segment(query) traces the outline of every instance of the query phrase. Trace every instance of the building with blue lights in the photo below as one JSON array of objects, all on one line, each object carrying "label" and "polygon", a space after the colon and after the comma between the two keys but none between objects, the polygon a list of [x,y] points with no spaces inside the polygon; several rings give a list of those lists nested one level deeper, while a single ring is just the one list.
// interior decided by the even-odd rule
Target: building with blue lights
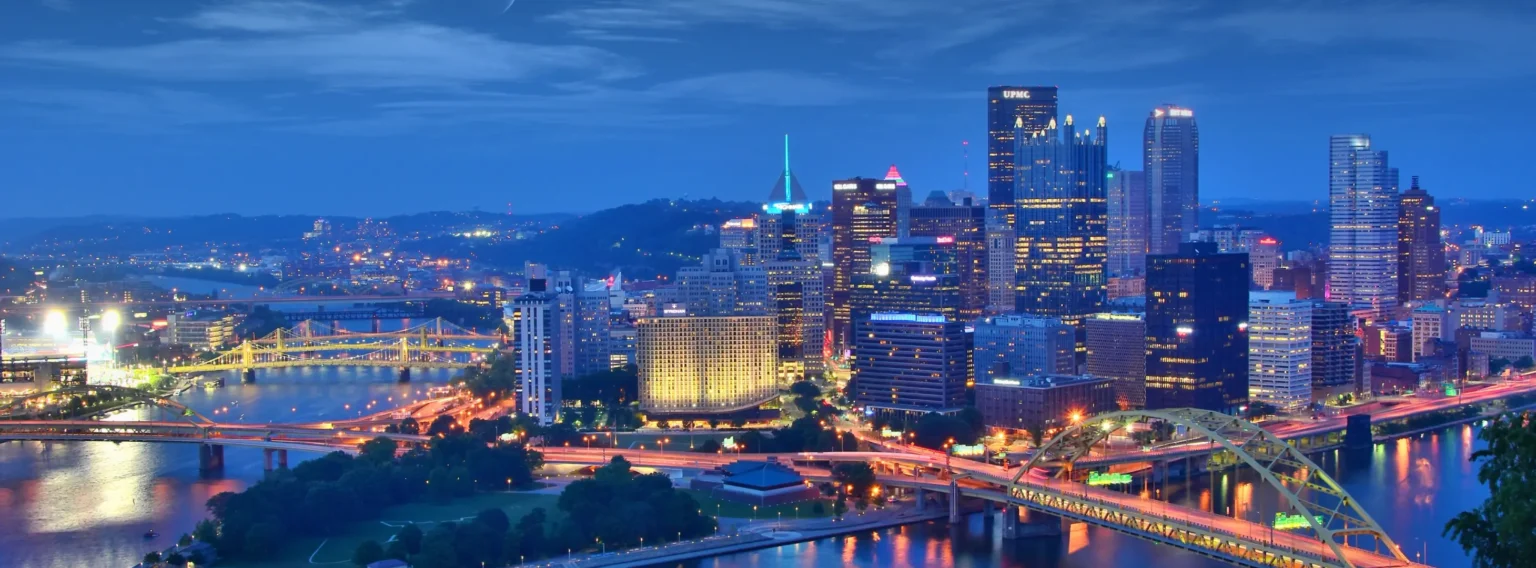
[{"label": "building with blue lights", "polygon": [[971,378],[970,335],[966,333],[964,323],[943,315],[902,312],[880,312],[856,322],[852,350],[850,391],[856,404],[877,415],[888,415],[895,419],[912,418],[932,412],[947,413],[959,412],[965,405],[967,385]]}]

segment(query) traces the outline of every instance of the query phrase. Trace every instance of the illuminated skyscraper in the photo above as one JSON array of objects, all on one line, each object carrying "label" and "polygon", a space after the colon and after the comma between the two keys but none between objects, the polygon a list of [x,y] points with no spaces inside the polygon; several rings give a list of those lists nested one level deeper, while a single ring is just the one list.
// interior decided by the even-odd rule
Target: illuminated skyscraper
[{"label": "illuminated skyscraper", "polygon": [[[772,241],[773,257],[765,257],[764,267],[768,286],[768,310],[776,319],[778,375],[782,384],[822,374],[824,365],[825,315],[825,288],[822,268],[818,258],[815,224],[807,221],[812,204],[790,170],[787,136],[785,146],[784,169],[766,204],[763,231],[772,231],[759,241]],[[802,231],[808,232],[810,239],[802,235]]]},{"label": "illuminated skyscraper", "polygon": [[1086,371],[1088,375],[1113,379],[1117,405],[1123,409],[1140,409],[1146,407],[1147,356],[1145,315],[1141,313],[1099,313],[1086,320]]},{"label": "illuminated skyscraper", "polygon": [[1249,396],[1252,403],[1265,402],[1284,412],[1302,412],[1312,401],[1312,303],[1307,300],[1296,300],[1294,292],[1254,292],[1250,294],[1248,319],[1249,349],[1248,355],[1250,366],[1248,377]]},{"label": "illuminated skyscraper", "polygon": [[518,400],[520,411],[533,417],[541,424],[552,424],[557,420],[561,401],[561,372],[557,354],[560,350],[560,307],[555,295],[547,291],[546,280],[532,277],[529,281],[529,292],[514,299],[504,308],[504,317],[512,335],[509,340],[515,373],[518,379]]},{"label": "illuminated skyscraper", "polygon": [[1108,272],[1110,276],[1125,276],[1142,274],[1145,269],[1145,259],[1147,248],[1147,205],[1146,178],[1143,171],[1112,170],[1107,172]]},{"label": "illuminated skyscraper", "polygon": [[774,316],[746,316],[702,317],[682,316],[642,318],[637,325],[637,363],[639,370],[639,397],[641,410],[656,414],[722,413],[750,408],[774,398],[778,393],[775,320]]},{"label": "illuminated skyscraper", "polygon": [[998,222],[1011,228],[1014,224],[1015,188],[1015,168],[1016,132],[1033,133],[1044,129],[1057,121],[1057,87],[1022,87],[1001,86],[988,88],[988,206],[999,214]]},{"label": "illuminated skyscraper", "polygon": [[752,218],[743,218],[739,219],[731,219],[722,224],[719,230],[720,240],[720,248],[729,251],[738,258],[740,263],[747,265],[753,265],[758,264],[763,260],[759,254],[757,247],[759,241],[757,220]]},{"label": "illuminated skyscraper", "polygon": [[1084,318],[1102,310],[1106,295],[1107,234],[1106,171],[1107,126],[1101,116],[1094,132],[1077,132],[1070,114],[1059,132],[1054,122],[1038,132],[1018,134],[1016,153],[1016,309],[1017,313],[1057,317],[1077,327]]},{"label": "illuminated skyscraper", "polygon": [[1440,212],[1431,195],[1419,187],[1418,176],[1413,176],[1410,189],[1401,194],[1398,217],[1398,303],[1405,304],[1410,302],[1421,303],[1445,298],[1446,269],[1445,251],[1440,232],[1441,227]]},{"label": "illuminated skyscraper", "polygon": [[971,321],[981,316],[987,303],[987,260],[985,222],[986,208],[968,201],[960,204],[953,203],[940,192],[933,192],[922,205],[911,207],[909,234],[913,237],[929,237],[952,240],[956,248],[962,299],[961,319]]},{"label": "illuminated skyscraper", "polygon": [[1371,150],[1371,139],[1365,135],[1335,135],[1330,138],[1330,193],[1329,198],[1331,229],[1329,247],[1329,299],[1350,304],[1352,309],[1368,309],[1385,318],[1397,304],[1398,286],[1398,172],[1388,166],[1387,151]]},{"label": "illuminated skyscraper", "polygon": [[1148,256],[1146,317],[1147,349],[1146,406],[1150,409],[1189,407],[1234,414],[1248,400],[1248,340],[1247,333],[1249,268],[1247,255],[1242,253],[1218,253],[1214,243],[1181,243],[1178,254]]},{"label": "illuminated skyscraper", "polygon": [[1055,318],[1020,315],[1010,315],[984,318],[975,323],[973,360],[974,372],[979,382],[988,382],[996,378],[1014,378],[1060,374],[1076,374],[1075,329]]},{"label": "illuminated skyscraper", "polygon": [[1148,254],[1171,254],[1177,252],[1179,243],[1198,227],[1199,193],[1199,139],[1196,121],[1191,110],[1171,105],[1162,105],[1152,111],[1146,122],[1144,134],[1144,165],[1147,201],[1147,224]]},{"label": "illuminated skyscraper", "polygon": [[576,316],[574,322],[575,345],[573,351],[575,360],[573,376],[577,377],[608,370],[612,367],[610,353],[610,337],[612,326],[610,299],[610,291],[606,279],[589,279],[584,282],[581,290],[576,294]]},{"label": "illuminated skyscraper", "polygon": [[914,419],[931,412],[954,413],[964,408],[967,383],[971,378],[970,339],[963,323],[939,315],[904,313],[877,313],[858,322],[852,353],[850,391],[856,403],[877,414]]},{"label": "illuminated skyscraper", "polygon": [[849,310],[849,300],[855,275],[870,273],[870,247],[881,238],[897,236],[897,182],[864,178],[854,178],[833,182],[832,223],[832,244],[833,282],[830,297],[832,315],[831,328],[833,347],[839,350],[847,348],[851,325]]},{"label": "illuminated skyscraper", "polygon": [[689,314],[718,316],[731,315],[764,315],[769,313],[769,294],[767,277],[763,266],[752,266],[741,264],[739,257],[723,249],[717,249],[704,256],[703,265],[679,269],[676,279],[678,301],[684,304]]},{"label": "illuminated skyscraper", "polygon": [[986,284],[987,296],[985,312],[989,314],[1001,314],[1012,313],[1016,307],[1016,244],[1015,233],[1012,227],[1000,221],[1001,215],[998,210],[989,208],[987,214],[986,238],[987,278]]}]

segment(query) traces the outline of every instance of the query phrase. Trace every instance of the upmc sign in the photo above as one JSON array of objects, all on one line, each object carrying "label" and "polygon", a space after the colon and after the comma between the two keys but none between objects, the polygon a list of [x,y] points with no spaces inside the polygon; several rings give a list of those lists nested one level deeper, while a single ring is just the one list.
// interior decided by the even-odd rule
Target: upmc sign
[{"label": "upmc sign", "polygon": [[1007,90],[1002,92],[1002,97],[1005,99],[1031,99],[1030,91],[1024,90]]}]

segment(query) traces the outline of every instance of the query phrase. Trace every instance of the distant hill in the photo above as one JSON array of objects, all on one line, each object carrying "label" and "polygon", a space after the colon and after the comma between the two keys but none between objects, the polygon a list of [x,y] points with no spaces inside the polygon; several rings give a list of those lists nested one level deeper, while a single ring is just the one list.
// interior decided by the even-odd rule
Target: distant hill
[{"label": "distant hill", "polygon": [[516,242],[475,246],[465,239],[437,239],[423,246],[428,252],[455,253],[513,270],[519,269],[522,262],[532,261],[591,274],[602,274],[616,269],[624,271],[627,277],[652,278],[661,275],[671,278],[679,267],[698,263],[702,255],[718,245],[718,234],[700,229],[705,225],[717,226],[727,219],[749,216],[762,210],[759,204],[713,200],[658,200],[622,206],[572,218],[535,237]]}]

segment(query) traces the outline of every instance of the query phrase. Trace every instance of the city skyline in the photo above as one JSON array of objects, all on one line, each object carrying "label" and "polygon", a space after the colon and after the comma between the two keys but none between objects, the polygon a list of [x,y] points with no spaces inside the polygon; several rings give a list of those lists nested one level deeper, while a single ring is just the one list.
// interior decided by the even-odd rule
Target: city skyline
[{"label": "city skyline", "polygon": [[[896,162],[917,192],[967,187],[985,196],[985,89],[997,85],[1053,85],[1061,91],[1061,114],[1106,115],[1113,124],[1132,124],[1163,103],[1198,111],[1205,140],[1202,198],[1289,196],[1317,201],[1326,197],[1326,173],[1316,163],[1324,136],[1368,131],[1445,199],[1515,197],[1497,170],[1466,173],[1450,169],[1473,152],[1415,135],[1426,128],[1453,127],[1480,116],[1499,116],[1506,132],[1522,132],[1535,121],[1514,97],[1533,70],[1488,63],[1498,59],[1525,61],[1530,47],[1498,38],[1519,36],[1521,8],[1500,5],[1306,8],[1202,5],[1164,9],[1151,5],[1103,11],[1120,28],[1140,32],[1094,42],[1092,33],[1055,31],[1020,41],[1003,33],[1024,16],[979,3],[786,2],[776,11],[746,4],[593,2],[589,5],[482,2],[305,3],[249,0],[207,4],[144,2],[127,7],[100,2],[23,0],[0,9],[11,42],[0,43],[0,66],[13,78],[0,95],[14,128],[0,136],[15,160],[0,182],[17,190],[4,216],[217,212],[197,202],[210,189],[267,196],[242,206],[242,212],[379,215],[432,209],[543,212],[571,210],[549,186],[590,193],[588,210],[661,196],[756,200],[777,165],[779,136],[797,136],[797,170],[815,200],[827,199],[826,181],[877,174]],[[610,137],[605,167],[629,182],[614,184],[578,178],[582,138]],[[1123,135],[1109,149],[1110,163],[1137,164],[1140,141]],[[726,37],[747,39],[732,66],[704,53]],[[1180,37],[1233,37],[1233,47],[1209,54]],[[1049,6],[1030,14],[1069,22],[1084,16],[1071,6]],[[1423,39],[1442,46],[1427,60],[1393,48]],[[1518,144],[1501,144],[1476,159],[1518,161]],[[812,52],[835,55],[802,68],[787,67],[785,57]],[[868,40],[896,28],[911,36],[899,48]],[[83,197],[66,212],[46,196],[64,193]],[[1339,48],[1363,55],[1347,64],[1327,56]],[[1469,89],[1482,89],[1477,107],[1457,104]],[[1389,17],[1394,25],[1354,26],[1366,18]],[[847,144],[846,132],[860,132],[865,144]],[[615,18],[624,9],[646,17]]]}]

